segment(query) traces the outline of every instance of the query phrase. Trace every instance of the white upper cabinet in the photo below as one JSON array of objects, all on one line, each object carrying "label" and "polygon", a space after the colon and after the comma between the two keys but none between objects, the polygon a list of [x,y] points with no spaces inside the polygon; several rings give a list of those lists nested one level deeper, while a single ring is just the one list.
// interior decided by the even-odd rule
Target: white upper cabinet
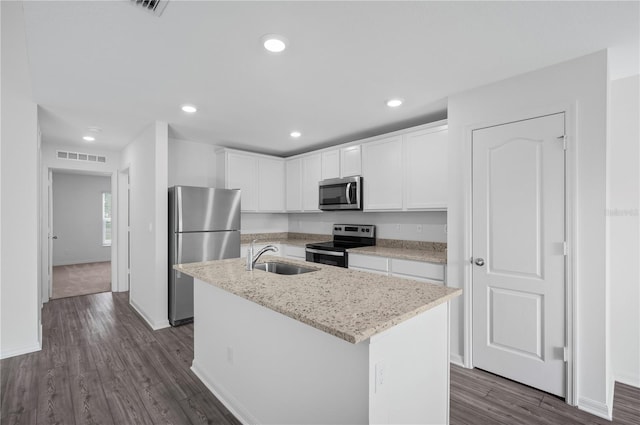
[{"label": "white upper cabinet", "polygon": [[318,184],[322,179],[321,154],[314,154],[308,156],[302,157],[302,205],[304,211],[319,211],[318,206],[318,199],[319,193]]},{"label": "white upper cabinet", "polygon": [[403,189],[402,136],[395,136],[371,142],[362,145],[362,162],[364,197],[364,210],[401,210],[403,206]]},{"label": "white upper cabinet", "polygon": [[446,128],[439,127],[435,129],[429,129],[408,133],[403,136],[404,160],[404,205],[406,209],[445,209],[447,205],[447,148],[448,132]]},{"label": "white upper cabinet", "polygon": [[285,210],[285,163],[283,159],[258,157],[258,179],[257,183],[258,189],[258,210],[264,212],[281,212]]},{"label": "white upper cabinet", "polygon": [[302,160],[298,158],[286,160],[286,210],[294,212],[297,211],[302,211]]},{"label": "white upper cabinet", "polygon": [[361,162],[361,149],[360,145],[354,145],[356,146],[351,146],[340,149],[340,173],[341,177],[356,176],[361,175],[362,171]]},{"label": "white upper cabinet", "polygon": [[241,211],[257,211],[258,207],[256,176],[257,168],[257,158],[249,155],[232,153],[226,153],[226,175],[224,187],[228,189],[241,189]]},{"label": "white upper cabinet", "polygon": [[343,177],[356,176],[361,174],[361,150],[360,145],[356,145],[338,149],[330,150],[322,152],[322,180]]},{"label": "white upper cabinet", "polygon": [[340,178],[340,151],[337,149],[323,152],[322,153],[321,163],[322,167],[321,178],[322,180],[336,178]]},{"label": "white upper cabinet", "polygon": [[246,212],[283,212],[285,208],[285,164],[283,159],[235,151],[225,149],[218,152],[217,164],[218,186],[230,189],[241,189],[241,211]]},{"label": "white upper cabinet", "polygon": [[364,192],[364,211],[380,211],[401,210],[405,211],[424,210],[445,210],[447,206],[448,129],[445,122],[441,122],[439,126],[404,132],[399,132],[394,136],[362,144],[362,169]]},{"label": "white upper cabinet", "polygon": [[218,187],[242,189],[242,212],[318,212],[318,182],[327,179],[362,175],[363,179],[363,211],[398,211],[447,210],[448,129],[445,121],[433,123],[364,140],[345,146],[300,155],[286,160],[280,158],[227,149],[217,150],[217,165]]}]

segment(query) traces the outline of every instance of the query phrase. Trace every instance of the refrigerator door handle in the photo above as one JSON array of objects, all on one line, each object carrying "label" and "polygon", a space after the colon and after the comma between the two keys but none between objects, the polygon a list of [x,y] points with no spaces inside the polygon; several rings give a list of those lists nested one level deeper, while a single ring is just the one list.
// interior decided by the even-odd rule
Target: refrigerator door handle
[{"label": "refrigerator door handle", "polygon": [[[183,234],[179,233],[177,235],[176,242],[177,256],[176,260],[176,264],[182,264],[182,235]],[[178,270],[176,270],[177,274],[176,275],[177,279],[181,277],[181,272]]]},{"label": "refrigerator door handle", "polygon": [[182,219],[183,221],[182,200],[182,190],[181,186],[176,188],[177,196],[176,202],[177,212],[177,222],[178,228],[172,230],[175,231],[182,232],[183,230],[183,226]]}]

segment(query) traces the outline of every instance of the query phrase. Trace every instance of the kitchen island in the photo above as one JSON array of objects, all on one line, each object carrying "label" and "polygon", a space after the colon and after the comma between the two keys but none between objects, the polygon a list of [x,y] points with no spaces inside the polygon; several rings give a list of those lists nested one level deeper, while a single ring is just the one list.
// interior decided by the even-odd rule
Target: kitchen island
[{"label": "kitchen island", "polygon": [[244,259],[236,259],[179,265],[176,269],[195,278],[194,297],[194,360],[192,369],[217,397],[244,423],[350,423],[448,423],[449,365],[448,301],[461,294],[461,290],[318,264],[264,256],[263,261],[277,261],[314,268],[310,273],[286,276],[258,270],[244,271]]}]

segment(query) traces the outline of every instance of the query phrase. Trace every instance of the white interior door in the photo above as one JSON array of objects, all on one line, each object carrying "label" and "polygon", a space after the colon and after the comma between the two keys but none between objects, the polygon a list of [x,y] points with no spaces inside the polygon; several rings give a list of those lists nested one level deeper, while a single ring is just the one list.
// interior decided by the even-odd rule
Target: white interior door
[{"label": "white interior door", "polygon": [[565,397],[565,251],[564,136],[565,131],[564,114],[560,113],[473,131],[473,362],[475,366],[556,395]]}]

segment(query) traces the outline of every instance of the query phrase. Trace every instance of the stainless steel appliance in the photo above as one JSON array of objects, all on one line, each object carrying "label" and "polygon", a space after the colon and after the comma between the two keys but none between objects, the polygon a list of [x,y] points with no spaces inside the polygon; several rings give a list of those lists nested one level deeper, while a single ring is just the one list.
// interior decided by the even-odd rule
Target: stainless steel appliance
[{"label": "stainless steel appliance", "polygon": [[178,264],[240,257],[240,190],[233,190],[184,186],[169,187],[169,321],[173,327],[193,321],[193,278],[173,269],[173,265]]},{"label": "stainless steel appliance", "polygon": [[319,184],[319,209],[327,211],[330,210],[362,210],[362,177],[358,176],[353,176],[344,178],[323,180]]},{"label": "stainless steel appliance", "polygon": [[305,249],[306,253],[306,261],[332,265],[340,267],[348,267],[348,249],[367,246],[373,246],[376,244],[375,229],[375,225],[365,225],[335,224],[332,231],[333,237],[333,241],[307,244]]}]

